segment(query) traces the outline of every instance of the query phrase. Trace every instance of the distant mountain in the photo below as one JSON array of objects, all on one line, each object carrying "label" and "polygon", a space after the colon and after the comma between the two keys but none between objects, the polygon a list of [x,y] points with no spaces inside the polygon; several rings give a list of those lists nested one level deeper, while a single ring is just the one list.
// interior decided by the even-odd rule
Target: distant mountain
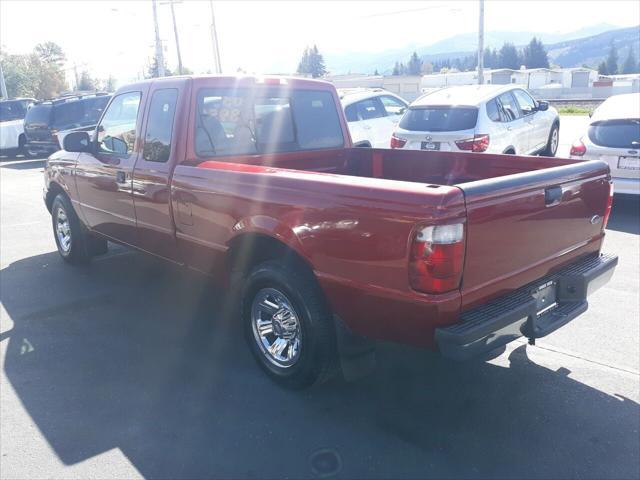
[{"label": "distant mountain", "polygon": [[[608,24],[602,23],[568,33],[513,32],[506,31],[486,32],[485,43],[488,48],[499,48],[506,42],[512,43],[520,47],[526,45],[534,35],[542,40],[547,48],[551,62],[564,67],[581,66],[582,64],[597,65],[608,52],[612,40],[617,45],[621,63],[626,57],[629,47],[633,46],[636,55],[640,54],[640,26],[620,29]],[[342,54],[325,54],[325,60],[329,71],[333,74],[360,73],[371,73],[377,69],[381,73],[390,73],[396,61],[407,62],[412,52],[416,51],[424,61],[461,58],[475,53],[477,45],[477,33],[467,33],[457,35],[428,46],[414,44],[378,53],[353,52]]]}]

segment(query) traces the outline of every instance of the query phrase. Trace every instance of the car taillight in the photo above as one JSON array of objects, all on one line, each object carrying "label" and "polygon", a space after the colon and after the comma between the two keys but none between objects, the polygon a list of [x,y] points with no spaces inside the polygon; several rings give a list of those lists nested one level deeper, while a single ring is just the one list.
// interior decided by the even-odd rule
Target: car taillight
[{"label": "car taillight", "polygon": [[394,149],[395,148],[403,148],[407,141],[406,139],[402,139],[393,134],[390,140],[390,148]]},{"label": "car taillight", "polygon": [[614,196],[614,186],[612,181],[609,181],[609,195],[603,221],[603,230],[606,229],[607,225],[612,209],[613,200]]},{"label": "car taillight", "polygon": [[476,152],[484,152],[488,149],[490,142],[490,138],[488,134],[483,134],[479,135],[474,135],[474,137],[469,139],[461,140],[455,142],[457,146],[460,150]]},{"label": "car taillight", "polygon": [[583,142],[579,139],[572,144],[570,151],[570,156],[583,156],[586,152],[586,147]]},{"label": "car taillight", "polygon": [[413,289],[426,293],[439,294],[459,288],[462,276],[465,249],[464,232],[464,226],[461,222],[456,224],[429,226],[419,229],[416,233],[411,246],[409,266],[409,274],[410,284]]}]

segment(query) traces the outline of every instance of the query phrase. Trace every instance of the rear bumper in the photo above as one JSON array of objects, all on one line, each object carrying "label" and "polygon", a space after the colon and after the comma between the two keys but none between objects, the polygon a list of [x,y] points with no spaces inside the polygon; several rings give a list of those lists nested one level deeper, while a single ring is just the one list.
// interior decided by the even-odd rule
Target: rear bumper
[{"label": "rear bumper", "polygon": [[616,177],[611,177],[614,185],[614,194],[623,194],[640,195],[640,179],[635,179]]},{"label": "rear bumper", "polygon": [[[584,258],[553,274],[546,276],[511,293],[462,314],[460,322],[452,326],[436,329],[435,338],[440,351],[444,356],[459,360],[471,358],[493,350],[522,336],[530,338],[541,338],[561,327],[588,309],[587,297],[607,282],[611,277],[618,262],[618,256],[603,254]],[[539,314],[539,302],[532,294],[541,286],[551,282],[555,282],[556,306]]]},{"label": "rear bumper", "polygon": [[26,150],[32,155],[48,155],[60,150],[59,145],[55,142],[44,142],[28,141],[25,146]]}]

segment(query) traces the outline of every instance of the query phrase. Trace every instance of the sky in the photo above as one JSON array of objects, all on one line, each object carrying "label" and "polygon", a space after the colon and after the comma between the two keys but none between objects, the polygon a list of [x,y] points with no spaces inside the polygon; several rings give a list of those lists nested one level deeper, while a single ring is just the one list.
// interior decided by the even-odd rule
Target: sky
[{"label": "sky", "polygon": [[[324,55],[350,52],[377,52],[416,44],[428,45],[460,33],[476,32],[478,27],[478,1],[454,1],[236,1],[213,1],[224,73],[235,73],[239,68],[250,73],[293,73],[306,45],[316,44]],[[85,68],[96,78],[115,77],[120,84],[141,78],[154,52],[154,32],[151,0],[94,0],[80,1],[0,0],[0,44],[7,53],[28,53],[37,43],[50,40],[60,44],[68,57],[67,74],[71,79],[74,63],[81,72]],[[622,27],[640,24],[640,3],[636,0],[611,0],[569,1],[555,0],[523,1],[485,0],[485,30],[568,32],[600,23],[606,23]],[[210,2],[205,0],[184,0],[174,5],[183,63],[197,74],[213,70]],[[158,0],[158,22],[169,68],[176,69],[177,60],[170,8],[166,1]]]}]

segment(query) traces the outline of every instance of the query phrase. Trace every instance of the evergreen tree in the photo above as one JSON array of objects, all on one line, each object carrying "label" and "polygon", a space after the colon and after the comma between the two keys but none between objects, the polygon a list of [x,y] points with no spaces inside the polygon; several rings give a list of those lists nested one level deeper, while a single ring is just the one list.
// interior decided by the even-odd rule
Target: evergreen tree
[{"label": "evergreen tree", "polygon": [[314,78],[322,77],[327,73],[323,57],[320,53],[316,45],[310,48],[306,47],[298,66],[297,72],[300,74],[309,74]]},{"label": "evergreen tree", "polygon": [[[159,78],[159,71],[158,66],[157,59],[154,55],[151,60],[151,62],[147,68],[147,71],[145,77],[148,78]],[[164,72],[165,76],[169,77],[175,75],[169,69],[167,65],[165,59],[164,64]]]},{"label": "evergreen tree", "polygon": [[76,91],[89,91],[96,90],[96,82],[89,74],[85,69],[81,73],[80,78],[76,87]]},{"label": "evergreen tree", "polygon": [[516,48],[513,44],[506,42],[500,50],[499,55],[498,68],[507,68],[516,70],[519,69],[521,63],[519,54]]},{"label": "evergreen tree", "polygon": [[523,57],[523,63],[528,68],[549,68],[549,62],[547,52],[542,43],[535,37],[533,37],[529,44],[524,48]]},{"label": "evergreen tree", "polygon": [[407,74],[412,75],[420,75],[422,68],[422,62],[415,51],[414,51],[410,58],[410,59],[407,65]]},{"label": "evergreen tree", "polygon": [[378,76],[380,75],[377,69],[376,68],[373,74],[374,76]]},{"label": "evergreen tree", "polygon": [[625,74],[636,73],[638,70],[638,65],[634,53],[633,47],[630,47],[627,57],[623,64],[621,73]]},{"label": "evergreen tree", "polygon": [[608,73],[607,69],[607,65],[605,61],[603,60],[598,66],[598,73],[601,75],[607,75]]},{"label": "evergreen tree", "polygon": [[614,75],[618,73],[618,57],[617,50],[613,41],[612,41],[610,46],[610,50],[606,62],[607,71],[609,75]]}]

